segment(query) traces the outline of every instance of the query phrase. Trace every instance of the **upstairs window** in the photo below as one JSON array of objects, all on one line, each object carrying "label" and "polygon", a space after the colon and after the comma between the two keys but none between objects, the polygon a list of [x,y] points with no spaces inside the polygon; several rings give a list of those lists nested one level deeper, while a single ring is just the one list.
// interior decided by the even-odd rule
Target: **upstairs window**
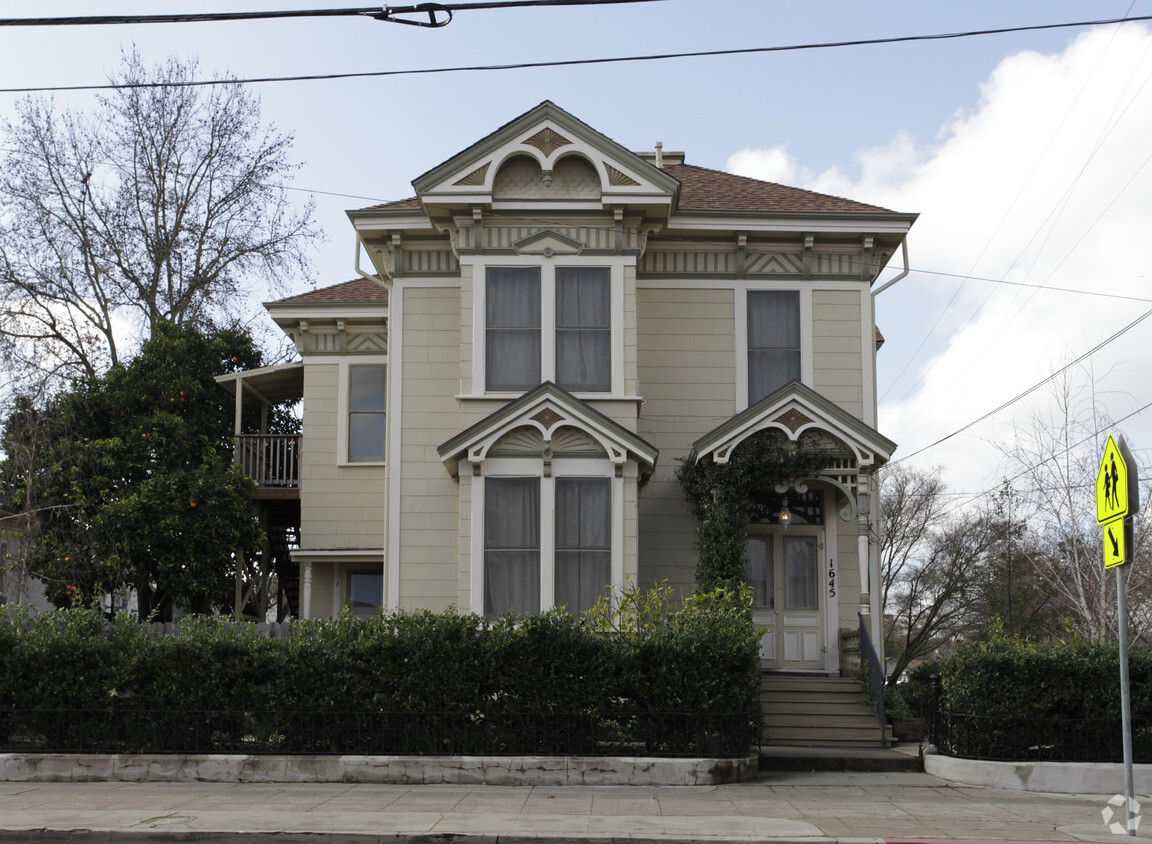
[{"label": "upstairs window", "polygon": [[486,310],[486,382],[488,391],[525,391],[541,384],[541,284],[540,267],[500,268],[487,269]]},{"label": "upstairs window", "polygon": [[749,291],[748,296],[747,318],[748,354],[748,402],[752,405],[794,380],[801,378],[801,336],[799,291]]},{"label": "upstairs window", "polygon": [[602,266],[545,266],[525,267],[487,267],[485,279],[484,326],[484,381],[486,390],[496,392],[525,392],[548,380],[571,392],[611,392],[613,378],[612,295],[611,268]]},{"label": "upstairs window", "polygon": [[349,367],[348,394],[348,460],[353,461],[383,461],[385,457],[386,425],[386,365],[354,365]]}]

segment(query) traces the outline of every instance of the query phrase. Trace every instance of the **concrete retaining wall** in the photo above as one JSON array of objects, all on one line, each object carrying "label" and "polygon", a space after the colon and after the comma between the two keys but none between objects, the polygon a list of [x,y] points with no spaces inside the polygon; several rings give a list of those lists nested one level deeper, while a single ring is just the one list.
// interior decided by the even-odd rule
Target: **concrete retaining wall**
[{"label": "concrete retaining wall", "polygon": [[528,785],[714,785],[755,779],[758,768],[758,757],[750,756],[733,759],[683,759],[640,757],[558,757],[550,756],[482,757],[193,755],[126,755],[0,754],[0,780],[19,782],[90,782],[94,781],[201,782],[370,783]]},{"label": "concrete retaining wall", "polygon": [[[1036,792],[1093,794],[1124,794],[1124,767],[1122,763],[1003,762],[955,758],[938,754],[929,754],[924,756],[924,769],[926,773],[960,783],[1006,789]],[[1133,765],[1135,792],[1140,793],[1152,793],[1152,764]]]}]

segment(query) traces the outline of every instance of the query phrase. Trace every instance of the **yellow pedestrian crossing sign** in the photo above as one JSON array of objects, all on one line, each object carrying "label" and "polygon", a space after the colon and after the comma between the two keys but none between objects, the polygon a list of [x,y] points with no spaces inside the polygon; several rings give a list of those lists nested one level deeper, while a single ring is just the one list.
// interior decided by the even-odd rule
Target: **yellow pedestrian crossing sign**
[{"label": "yellow pedestrian crossing sign", "polygon": [[1125,564],[1127,560],[1127,543],[1128,526],[1123,519],[1118,519],[1103,526],[1104,563],[1106,569]]},{"label": "yellow pedestrian crossing sign", "polygon": [[1139,509],[1138,492],[1136,481],[1136,466],[1121,436],[1119,445],[1110,433],[1108,437],[1098,472],[1096,487],[1097,524],[1103,524],[1125,517]]}]

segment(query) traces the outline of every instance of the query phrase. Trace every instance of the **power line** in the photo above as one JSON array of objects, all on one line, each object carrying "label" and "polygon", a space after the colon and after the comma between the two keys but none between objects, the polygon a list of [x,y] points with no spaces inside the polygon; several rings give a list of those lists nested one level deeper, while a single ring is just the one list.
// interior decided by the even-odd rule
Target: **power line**
[{"label": "power line", "polygon": [[[484,10],[506,8],[552,6],[581,6],[663,1],[659,0],[491,0],[487,2],[459,3],[441,3],[429,2],[406,6],[382,6],[351,8],[210,13],[183,13],[152,15],[126,15],[74,16],[50,18],[0,18],[0,27],[27,27],[221,22],[292,18],[341,17],[362,17],[381,21],[431,27],[447,26],[456,11]],[[428,14],[428,22],[393,17],[397,15],[419,15]]]},{"label": "power line", "polygon": [[322,81],[356,78],[370,78],[486,71],[498,71],[656,61],[675,59],[743,55],[943,40],[1022,32],[1107,25],[1152,20],[1152,15],[977,30],[958,32],[789,45],[597,58],[499,64],[493,65],[470,65],[432,68],[265,77],[232,78],[175,82],[141,82],[137,83],[6,88],[0,88],[0,93],[23,93],[110,90],[159,87],[196,87],[235,84],[257,84],[277,82]]},{"label": "power line", "polygon": [[1152,303],[1152,298],[1132,296],[1105,292],[1070,288],[1057,287],[1041,283],[1034,283],[1020,282],[962,274],[912,268],[912,272],[929,275],[964,279],[1046,291],[1067,293],[1130,301]]},{"label": "power line", "polygon": [[986,420],[1002,410],[1023,399],[1123,335],[1152,315],[1152,310],[1148,310],[1124,327],[1060,369],[990,411],[935,441],[889,464],[894,465],[904,462],[919,454],[945,442],[966,430]]}]

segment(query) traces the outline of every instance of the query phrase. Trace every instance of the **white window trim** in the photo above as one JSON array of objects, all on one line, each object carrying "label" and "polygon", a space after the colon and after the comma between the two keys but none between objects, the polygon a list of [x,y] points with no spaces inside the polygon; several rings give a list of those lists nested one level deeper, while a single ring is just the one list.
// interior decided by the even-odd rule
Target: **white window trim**
[{"label": "white window trim", "polygon": [[470,596],[471,612],[484,615],[484,521],[485,477],[537,477],[541,479],[540,498],[540,547],[541,561],[540,584],[540,612],[554,608],[555,588],[555,482],[557,478],[609,478],[611,482],[611,586],[615,590],[624,586],[624,478],[616,475],[615,466],[610,460],[567,458],[553,460],[550,476],[545,478],[542,458],[528,457],[520,458],[503,457],[487,459],[482,465],[481,475],[472,477],[471,500],[471,544]]},{"label": "white window trim", "polygon": [[338,380],[336,439],[336,465],[353,467],[374,466],[384,466],[387,462],[388,444],[386,436],[385,449],[385,460],[351,460],[348,453],[350,416],[349,411],[350,367],[360,365],[374,365],[387,367],[385,392],[386,398],[386,430],[390,432],[391,428],[389,420],[392,412],[392,393],[390,389],[392,373],[388,355],[382,355],[353,361],[343,360],[337,361],[338,371]]},{"label": "white window trim", "polygon": [[541,383],[548,381],[556,383],[555,366],[555,271],[557,267],[608,267],[610,271],[611,321],[611,390],[606,392],[578,392],[573,394],[583,399],[624,398],[624,267],[636,265],[634,258],[617,256],[541,255],[511,255],[499,256],[461,257],[461,265],[473,267],[473,343],[472,374],[473,394],[490,398],[515,398],[525,391],[487,391],[486,386],[486,271],[488,267],[539,267],[541,272]]},{"label": "white window trim", "polygon": [[811,288],[797,287],[795,283],[756,282],[736,289],[734,297],[735,339],[736,362],[735,369],[736,406],[738,412],[749,408],[748,373],[748,332],[747,328],[748,312],[747,306],[748,292],[761,291],[799,292],[799,308],[801,351],[801,369],[800,382],[814,389],[813,338],[813,308]]}]

